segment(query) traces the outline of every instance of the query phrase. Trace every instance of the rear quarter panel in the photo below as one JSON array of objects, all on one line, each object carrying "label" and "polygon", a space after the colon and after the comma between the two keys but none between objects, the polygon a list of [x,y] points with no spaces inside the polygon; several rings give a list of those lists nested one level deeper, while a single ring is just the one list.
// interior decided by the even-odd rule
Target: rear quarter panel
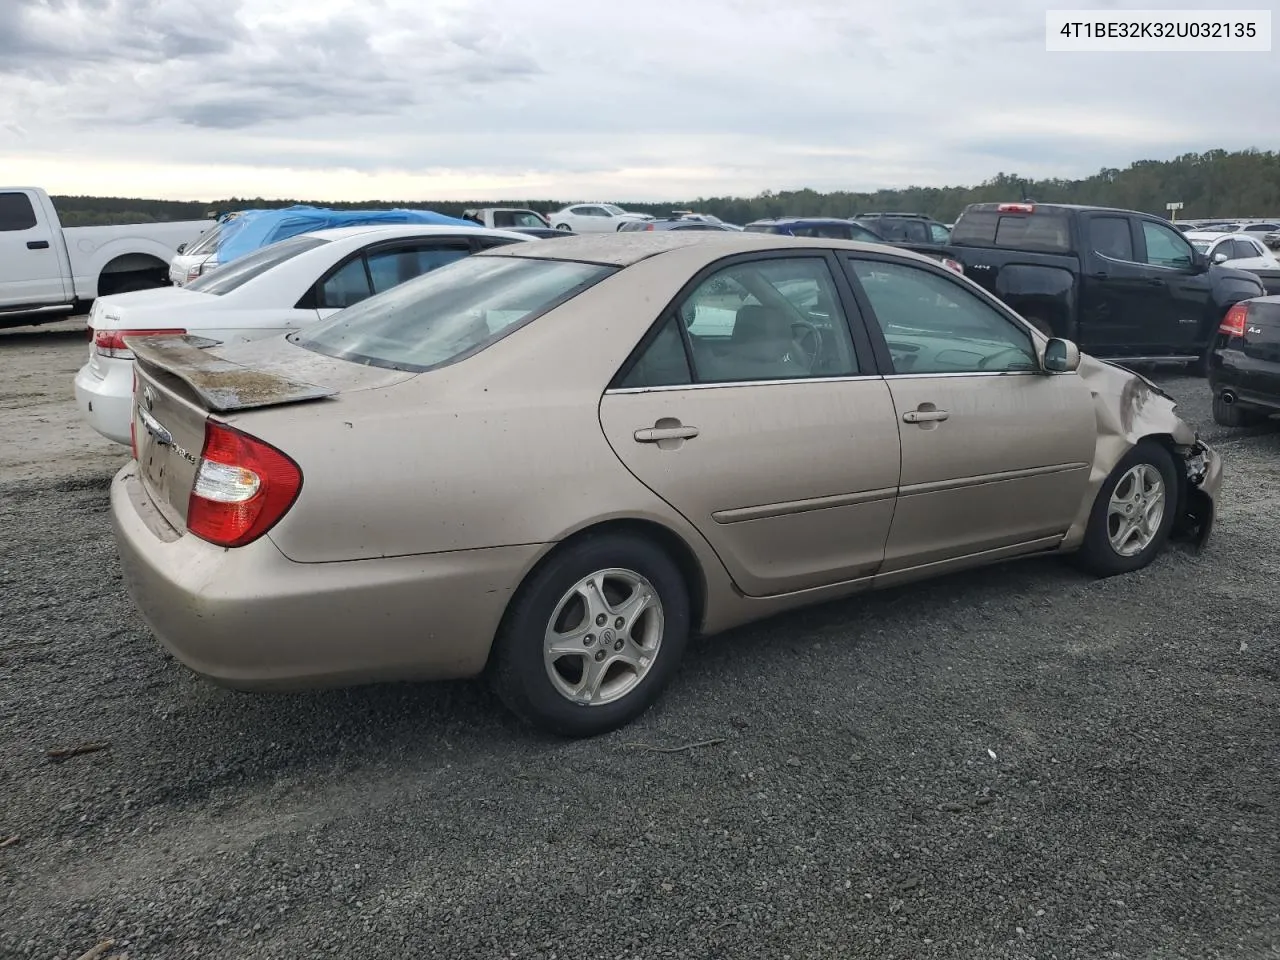
[{"label": "rear quarter panel", "polygon": [[269,534],[285,555],[299,562],[324,562],[524,544],[551,544],[595,522],[621,517],[659,522],[685,539],[708,571],[720,565],[699,534],[624,468],[606,441],[599,421],[599,403],[607,383],[691,271],[706,258],[695,246],[638,263],[465,361],[422,374],[398,386],[345,394],[332,401],[245,413],[231,422],[283,449],[301,465],[304,489],[293,509]]}]

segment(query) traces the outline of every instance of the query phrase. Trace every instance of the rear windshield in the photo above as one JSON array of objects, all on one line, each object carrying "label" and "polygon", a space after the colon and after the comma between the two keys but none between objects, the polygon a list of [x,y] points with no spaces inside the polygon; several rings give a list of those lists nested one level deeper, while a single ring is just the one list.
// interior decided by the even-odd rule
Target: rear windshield
[{"label": "rear windshield", "polygon": [[976,211],[962,214],[952,230],[951,240],[953,244],[1003,247],[1015,249],[1067,253],[1071,249],[1068,219],[1065,215],[1048,212],[1035,212],[1031,214],[1002,214],[995,211]]},{"label": "rear windshield", "polygon": [[290,337],[295,343],[327,356],[389,368],[419,372],[460,360],[474,354],[617,271],[617,267],[568,261],[482,256],[460,260],[374,296]]},{"label": "rear windshield", "polygon": [[276,266],[309,250],[329,242],[325,239],[314,237],[300,236],[281,241],[260,249],[219,267],[186,285],[185,290],[223,296]]}]

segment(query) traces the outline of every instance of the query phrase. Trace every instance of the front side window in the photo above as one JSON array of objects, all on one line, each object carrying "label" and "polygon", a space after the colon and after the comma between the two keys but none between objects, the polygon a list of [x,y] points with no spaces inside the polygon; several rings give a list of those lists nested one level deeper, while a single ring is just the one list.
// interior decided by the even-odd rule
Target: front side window
[{"label": "front side window", "polygon": [[1192,262],[1192,249],[1184,237],[1175,230],[1150,221],[1142,221],[1142,229],[1146,246],[1146,264],[1169,268],[1188,268]]},{"label": "front side window", "polygon": [[370,298],[290,337],[297,344],[327,356],[391,368],[418,372],[469,357],[617,271],[616,267],[565,261],[479,255],[462,258]]},{"label": "front side window", "polygon": [[[622,386],[661,386],[684,382],[725,383],[855,375],[859,368],[848,325],[828,265],[821,257],[756,260],[730,265],[706,278],[682,301],[624,379]],[[684,326],[691,354],[687,357],[679,325]]]},{"label": "front side window", "polygon": [[318,237],[300,236],[284,240],[259,249],[196,279],[185,286],[186,290],[223,296],[276,266],[330,241]]},{"label": "front side window", "polygon": [[928,270],[903,264],[854,259],[849,262],[868,299],[891,355],[895,374],[980,373],[1001,373],[1039,370],[1039,362],[1030,333],[960,284]]},{"label": "front side window", "polygon": [[0,193],[0,232],[24,231],[37,226],[37,220],[33,206],[29,198],[25,193],[16,192]]},{"label": "front side window", "polygon": [[948,243],[950,239],[951,233],[944,225],[935,223],[930,223],[929,228],[931,235],[932,242],[942,244]]}]

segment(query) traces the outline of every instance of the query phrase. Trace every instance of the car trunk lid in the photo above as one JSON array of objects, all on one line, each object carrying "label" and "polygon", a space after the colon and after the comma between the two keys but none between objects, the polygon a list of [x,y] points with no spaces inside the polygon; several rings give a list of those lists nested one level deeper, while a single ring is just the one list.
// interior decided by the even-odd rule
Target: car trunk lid
[{"label": "car trunk lid", "polygon": [[128,337],[125,341],[135,356],[135,393],[132,422],[135,452],[143,485],[159,510],[176,529],[185,529],[189,501],[201,460],[209,419],[239,422],[244,414],[278,406],[334,400],[343,392],[384,387],[411,377],[410,373],[367,366],[318,355],[289,343],[283,338],[222,348],[214,341],[189,335]]},{"label": "car trunk lid", "polygon": [[1280,297],[1267,297],[1248,301],[1243,325],[1244,329],[1240,348],[1245,355],[1253,359],[1271,362],[1280,362]]}]

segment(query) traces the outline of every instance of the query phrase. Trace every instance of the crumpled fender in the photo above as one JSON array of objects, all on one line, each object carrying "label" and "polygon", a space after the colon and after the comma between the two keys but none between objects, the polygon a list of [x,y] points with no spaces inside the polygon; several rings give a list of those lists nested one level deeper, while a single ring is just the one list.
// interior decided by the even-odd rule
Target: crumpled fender
[{"label": "crumpled fender", "polygon": [[[1083,354],[1077,372],[1089,388],[1093,399],[1098,432],[1087,497],[1083,499],[1080,511],[1064,539],[1063,548],[1076,547],[1083,539],[1090,514],[1100,488],[1120,460],[1142,439],[1150,437],[1159,439],[1175,453],[1188,455],[1198,443],[1195,431],[1176,414],[1176,402],[1156,384],[1136,373]],[[1207,491],[1210,515],[1215,488]],[[1183,456],[1177,456],[1178,467],[1182,470]]]}]

